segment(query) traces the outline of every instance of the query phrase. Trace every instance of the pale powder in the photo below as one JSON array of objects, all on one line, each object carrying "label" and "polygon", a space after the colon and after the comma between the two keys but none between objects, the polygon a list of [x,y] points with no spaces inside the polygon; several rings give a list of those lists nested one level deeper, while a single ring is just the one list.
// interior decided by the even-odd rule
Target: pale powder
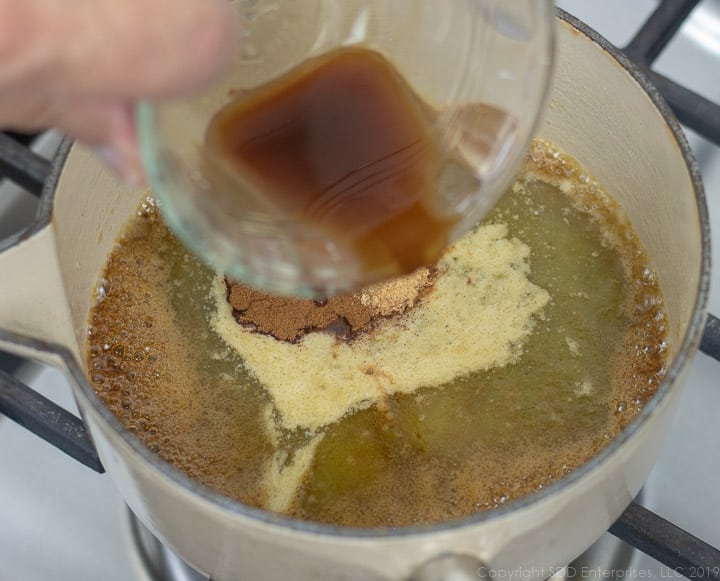
[{"label": "pale powder", "polygon": [[316,448],[324,437],[324,433],[316,435],[299,448],[293,451],[288,451],[282,447],[281,438],[271,405],[264,412],[265,427],[274,449],[266,464],[263,485],[263,489],[266,495],[265,508],[279,513],[283,513],[289,510],[297,490],[301,483],[314,458]]},{"label": "pale powder", "polygon": [[411,274],[376,284],[361,292],[359,296],[361,304],[372,309],[382,316],[388,316],[404,312],[413,307],[420,298],[423,290],[432,284],[433,274],[429,268],[420,268]]},{"label": "pale powder", "polygon": [[289,430],[300,428],[316,430],[336,421],[351,411],[371,406],[387,394],[412,392],[422,387],[437,386],[474,371],[485,370],[515,362],[521,354],[523,342],[532,331],[535,318],[550,299],[548,293],[529,281],[529,247],[518,240],[508,238],[505,224],[479,226],[450,248],[437,265],[439,272],[434,289],[412,310],[400,317],[383,321],[374,329],[348,343],[327,332],[312,332],[293,344],[277,340],[238,325],[227,302],[225,281],[219,276],[214,287],[217,310],[212,323],[215,330],[243,359],[247,368],[265,387],[272,398],[282,428]]}]

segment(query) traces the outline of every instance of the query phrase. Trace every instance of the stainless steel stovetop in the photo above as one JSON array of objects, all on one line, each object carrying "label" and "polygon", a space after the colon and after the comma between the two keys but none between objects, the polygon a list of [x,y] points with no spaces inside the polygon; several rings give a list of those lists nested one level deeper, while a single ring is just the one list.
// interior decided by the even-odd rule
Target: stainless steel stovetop
[{"label": "stainless steel stovetop", "polygon": [[[122,581],[166,579],[204,579],[167,553],[157,553],[152,561],[161,563],[161,570],[151,571],[148,562],[136,548],[135,537],[146,534],[133,528],[124,504],[109,478],[92,472],[5,418],[0,417],[0,581]],[[694,360],[678,412],[659,459],[644,488],[640,503],[713,545],[720,548],[720,462],[716,456],[720,445],[720,429],[717,419],[720,409],[720,364],[700,352]],[[655,63],[653,69],[716,102],[720,102],[720,0],[703,0]],[[676,579],[679,575],[645,555],[628,548],[608,533],[573,568],[559,575],[591,580],[636,578],[655,579]],[[656,6],[657,0],[558,0],[558,5],[589,24],[618,46],[624,46]],[[712,233],[720,232],[720,149],[689,131],[688,136],[703,173],[709,206]],[[68,409],[75,410],[69,387],[57,370],[28,364],[18,371],[19,378]],[[0,186],[0,238],[32,218],[33,202],[29,195],[5,183]],[[720,280],[715,274],[711,290],[709,309],[720,316]],[[56,146],[58,135],[46,134],[36,146],[50,157]],[[713,239],[713,261],[716,273],[720,262],[720,234]],[[159,550],[151,542],[148,551]]]}]

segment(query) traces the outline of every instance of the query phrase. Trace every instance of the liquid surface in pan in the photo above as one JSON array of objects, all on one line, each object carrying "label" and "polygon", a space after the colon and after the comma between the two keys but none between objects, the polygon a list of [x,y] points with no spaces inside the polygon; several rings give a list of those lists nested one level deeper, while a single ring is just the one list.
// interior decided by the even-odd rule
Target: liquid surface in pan
[{"label": "liquid surface in pan", "polygon": [[518,181],[485,220],[446,251],[437,264],[404,279],[325,302],[281,300],[235,285],[205,268],[173,238],[149,198],[128,225],[107,262],[97,302],[90,314],[87,360],[92,386],[124,425],[159,456],[202,483],[245,503],[306,520],[352,526],[383,527],[447,521],[514,501],[566,475],[598,452],[631,420],[653,394],[666,366],[666,317],[654,270],[621,210],[575,162],[545,142],[535,142]]}]

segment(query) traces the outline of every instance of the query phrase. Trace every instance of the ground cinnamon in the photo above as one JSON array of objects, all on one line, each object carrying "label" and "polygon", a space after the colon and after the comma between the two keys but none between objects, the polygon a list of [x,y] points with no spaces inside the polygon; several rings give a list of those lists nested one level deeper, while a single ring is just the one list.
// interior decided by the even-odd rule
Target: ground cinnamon
[{"label": "ground cinnamon", "polygon": [[228,301],[232,307],[235,320],[242,325],[250,327],[259,333],[270,335],[281,341],[295,342],[311,331],[327,330],[345,339],[351,339],[356,335],[373,327],[378,320],[402,314],[416,305],[431,289],[437,274],[437,268],[429,267],[420,269],[409,275],[374,285],[356,293],[335,296],[322,301],[272,295],[226,279]]}]

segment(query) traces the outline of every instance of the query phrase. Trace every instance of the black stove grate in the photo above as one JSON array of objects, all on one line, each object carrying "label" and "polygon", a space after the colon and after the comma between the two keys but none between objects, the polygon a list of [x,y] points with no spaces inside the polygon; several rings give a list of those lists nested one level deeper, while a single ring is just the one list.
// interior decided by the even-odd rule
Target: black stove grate
[{"label": "black stove grate", "polygon": [[[682,123],[720,148],[720,106],[658,73],[651,66],[701,0],[663,0],[623,51],[658,89]],[[720,551],[636,503],[632,503],[619,519],[609,529],[611,533],[664,564],[674,571],[691,579],[706,581],[720,581]],[[82,430],[80,421],[53,408],[54,404],[34,398],[28,407],[30,414],[26,413],[21,406],[6,405],[10,394],[17,400],[21,386],[17,380],[2,372],[4,361],[0,352],[0,411],[29,426],[35,423],[39,415],[50,417],[51,421],[41,420],[46,426],[43,436],[97,471],[103,470],[88,440],[75,451],[67,440],[67,432]],[[32,136],[16,134],[0,133],[0,178],[7,177],[36,196],[40,195],[51,167],[50,163],[33,153],[26,147],[32,140]],[[711,314],[703,335],[700,350],[720,362],[720,319]]]},{"label": "black stove grate", "polygon": [[678,574],[693,579],[716,581],[720,578],[720,551],[637,503],[633,502],[610,528],[609,532],[662,563]]},{"label": "black stove grate", "polygon": [[5,177],[11,180],[34,195],[40,197],[45,181],[51,172],[51,163],[45,159],[32,152],[27,146],[31,144],[36,136],[32,134],[0,133],[0,177]]},{"label": "black stove grate", "polygon": [[701,0],[663,0],[623,51],[658,89],[675,113],[679,121],[720,147],[720,106],[660,74],[652,70],[652,65],[696,6]]},{"label": "black stove grate", "polygon": [[[50,162],[32,152],[29,147],[37,136],[37,134],[26,134],[6,132],[0,134],[0,181],[4,178],[9,179],[36,197],[40,196],[45,181],[49,175],[51,168]],[[23,363],[22,359],[13,355],[0,351],[0,371],[14,373]]]}]

